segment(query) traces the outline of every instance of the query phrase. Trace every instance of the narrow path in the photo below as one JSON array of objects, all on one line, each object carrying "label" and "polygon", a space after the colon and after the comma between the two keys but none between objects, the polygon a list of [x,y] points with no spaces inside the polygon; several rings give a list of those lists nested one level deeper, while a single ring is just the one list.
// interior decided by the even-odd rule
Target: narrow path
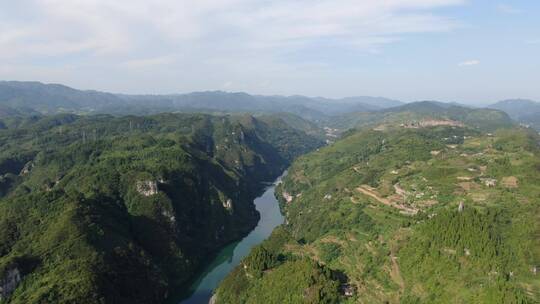
[{"label": "narrow path", "polygon": [[396,257],[393,252],[390,257],[391,259],[392,265],[390,275],[392,279],[395,283],[399,285],[400,289],[400,292],[403,293],[405,289],[405,284],[402,276],[401,275],[399,266],[397,262],[397,257]]},{"label": "narrow path", "polygon": [[376,191],[371,187],[367,185],[363,185],[357,188],[356,189],[356,190],[363,194],[368,196],[385,205],[391,207],[401,210],[401,212],[406,214],[413,215],[419,212],[418,211],[417,209],[408,207],[397,203],[388,199],[380,197]]}]

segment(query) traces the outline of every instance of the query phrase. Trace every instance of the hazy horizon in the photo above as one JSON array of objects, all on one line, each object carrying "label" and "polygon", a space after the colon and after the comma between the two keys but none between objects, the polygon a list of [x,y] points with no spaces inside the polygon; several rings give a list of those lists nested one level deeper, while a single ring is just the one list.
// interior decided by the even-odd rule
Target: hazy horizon
[{"label": "hazy horizon", "polygon": [[540,76],[540,20],[538,16],[540,5],[537,1],[405,0],[378,1],[324,0],[314,4],[309,1],[284,1],[256,2],[245,0],[201,1],[196,2],[165,0],[155,3],[138,0],[104,1],[27,0],[0,3],[0,79],[60,83],[74,88],[128,94],[170,94],[220,90],[258,95],[296,95],[338,98],[353,96],[378,96],[408,102],[426,100],[481,105],[517,98],[540,100],[540,89],[536,83]]},{"label": "hazy horizon", "polygon": [[230,94],[234,94],[241,93],[253,96],[260,96],[269,97],[273,96],[286,97],[305,97],[313,99],[325,99],[335,101],[350,98],[359,98],[363,97],[376,98],[382,98],[407,103],[422,102],[426,101],[431,102],[454,103],[476,107],[488,106],[501,101],[512,100],[530,100],[534,102],[538,102],[540,101],[528,98],[517,97],[481,102],[465,102],[457,100],[426,99],[420,100],[407,100],[396,98],[392,98],[385,96],[376,96],[361,94],[339,97],[318,96],[314,96],[299,94],[284,95],[278,94],[263,94],[244,91],[229,91],[222,89],[210,89],[197,91],[175,92],[151,93],[130,93],[99,90],[100,89],[75,87],[62,83],[49,83],[36,80],[12,80],[0,79],[0,82],[15,82],[30,83],[35,82],[47,85],[59,85],[66,86],[73,89],[81,91],[93,91],[118,95],[149,96],[185,95],[195,93],[203,93],[220,92]]}]

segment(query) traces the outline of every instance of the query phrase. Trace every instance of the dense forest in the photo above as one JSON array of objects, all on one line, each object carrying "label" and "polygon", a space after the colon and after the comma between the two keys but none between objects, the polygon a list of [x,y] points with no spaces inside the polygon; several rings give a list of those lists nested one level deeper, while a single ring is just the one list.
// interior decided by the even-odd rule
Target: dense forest
[{"label": "dense forest", "polygon": [[[400,103],[392,100],[363,97],[341,100],[332,107],[322,98],[253,96],[241,93],[208,92],[165,96],[131,96],[77,90],[53,84],[2,82],[0,90],[0,186],[0,303],[163,303],[174,291],[184,290],[218,250],[249,233],[260,217],[252,201],[265,187],[288,168],[289,173],[275,189],[285,221],[266,241],[253,248],[248,257],[221,283],[214,296],[214,303],[534,303],[540,301],[540,281],[536,275],[540,262],[539,224],[540,170],[540,136],[527,126],[518,126],[504,111],[433,102]],[[148,100],[160,106],[149,111]],[[180,110],[185,113],[148,114]]]},{"label": "dense forest", "polygon": [[258,215],[252,202],[262,189],[261,183],[271,181],[282,173],[292,159],[321,145],[321,140],[292,127],[275,116],[215,116],[199,114],[163,114],[143,117],[84,116],[62,114],[53,116],[24,116],[4,123],[7,127],[0,132],[0,302],[19,303],[162,303],[172,288],[181,288],[218,248],[245,235],[257,223]]},{"label": "dense forest", "polygon": [[536,274],[540,261],[540,212],[540,137],[530,129],[509,128],[487,134],[476,128],[460,126],[395,127],[386,129],[349,131],[337,142],[301,157],[294,162],[277,192],[286,223],[274,231],[273,235],[251,254],[222,283],[215,293],[216,303],[538,303],[540,299],[540,280]]}]

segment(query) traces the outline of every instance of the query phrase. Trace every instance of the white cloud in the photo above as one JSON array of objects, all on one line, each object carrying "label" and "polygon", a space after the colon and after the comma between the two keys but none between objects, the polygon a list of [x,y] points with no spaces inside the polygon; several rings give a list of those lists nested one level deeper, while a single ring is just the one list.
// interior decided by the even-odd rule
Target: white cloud
[{"label": "white cloud", "polygon": [[465,66],[472,66],[480,64],[480,61],[478,60],[467,60],[469,61],[460,62],[458,65],[462,67]]},{"label": "white cloud", "polygon": [[158,66],[168,65],[174,63],[175,60],[176,59],[170,56],[158,56],[160,57],[144,58],[140,59],[128,60],[122,63],[123,66],[134,69],[146,68],[150,68]]},{"label": "white cloud", "polygon": [[[451,5],[462,4],[462,0],[391,0],[387,1],[325,0],[315,2],[306,0],[292,2],[283,0],[262,2],[246,0],[211,0],[187,1],[165,0],[157,1],[135,0],[29,0],[23,1],[34,14],[32,20],[11,18],[0,22],[0,30],[8,32],[0,37],[0,47],[15,43],[14,53],[29,47],[36,53],[43,50],[45,55],[63,54],[84,51],[102,54],[126,53],[145,47],[169,45],[177,47],[189,47],[183,43],[210,43],[213,39],[219,47],[230,41],[229,47],[260,47],[293,46],[326,37],[340,38],[341,42],[362,45],[380,44],[398,34],[449,30],[457,25],[455,21],[431,14],[428,9]],[[7,1],[0,5],[0,10],[9,14],[12,5]],[[159,45],[145,45],[146,42],[155,42]]]},{"label": "white cloud", "polygon": [[[113,69],[115,73],[129,73],[139,69],[174,78],[173,83],[181,75],[190,75],[190,79],[219,87],[226,78],[216,76],[216,72],[231,75],[230,80],[237,86],[241,83],[259,83],[263,80],[247,73],[260,74],[271,73],[281,76],[286,73],[294,73],[298,76],[308,76],[312,71],[293,59],[299,54],[317,54],[323,47],[337,54],[341,51],[376,53],[386,45],[405,39],[408,34],[450,31],[461,25],[455,20],[436,13],[436,9],[464,4],[468,0],[296,0],[257,1],[253,0],[113,0],[22,0],[18,1],[0,1],[0,61],[15,67],[22,62],[27,68],[32,61],[60,68],[64,65],[81,70],[77,77],[84,77],[85,73],[94,68]],[[308,74],[300,74],[303,68]],[[0,78],[12,78],[1,74]]]},{"label": "white cloud", "polygon": [[233,82],[229,81],[226,81],[226,82],[222,84],[221,88],[224,89],[229,89],[233,86]]},{"label": "white cloud", "polygon": [[507,4],[498,4],[496,8],[500,12],[508,14],[518,14],[522,12],[523,11]]}]

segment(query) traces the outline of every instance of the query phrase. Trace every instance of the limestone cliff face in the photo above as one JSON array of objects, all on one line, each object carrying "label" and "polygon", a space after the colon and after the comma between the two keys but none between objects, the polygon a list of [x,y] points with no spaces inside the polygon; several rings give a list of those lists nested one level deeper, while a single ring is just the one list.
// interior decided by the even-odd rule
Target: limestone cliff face
[{"label": "limestone cliff face", "polygon": [[231,199],[227,199],[227,200],[222,202],[224,208],[228,210],[228,211],[232,211],[233,207],[233,201]]},{"label": "limestone cliff face", "polygon": [[21,280],[22,280],[22,276],[18,268],[14,268],[7,270],[4,276],[0,278],[0,301],[2,301],[10,296],[17,287]]}]

